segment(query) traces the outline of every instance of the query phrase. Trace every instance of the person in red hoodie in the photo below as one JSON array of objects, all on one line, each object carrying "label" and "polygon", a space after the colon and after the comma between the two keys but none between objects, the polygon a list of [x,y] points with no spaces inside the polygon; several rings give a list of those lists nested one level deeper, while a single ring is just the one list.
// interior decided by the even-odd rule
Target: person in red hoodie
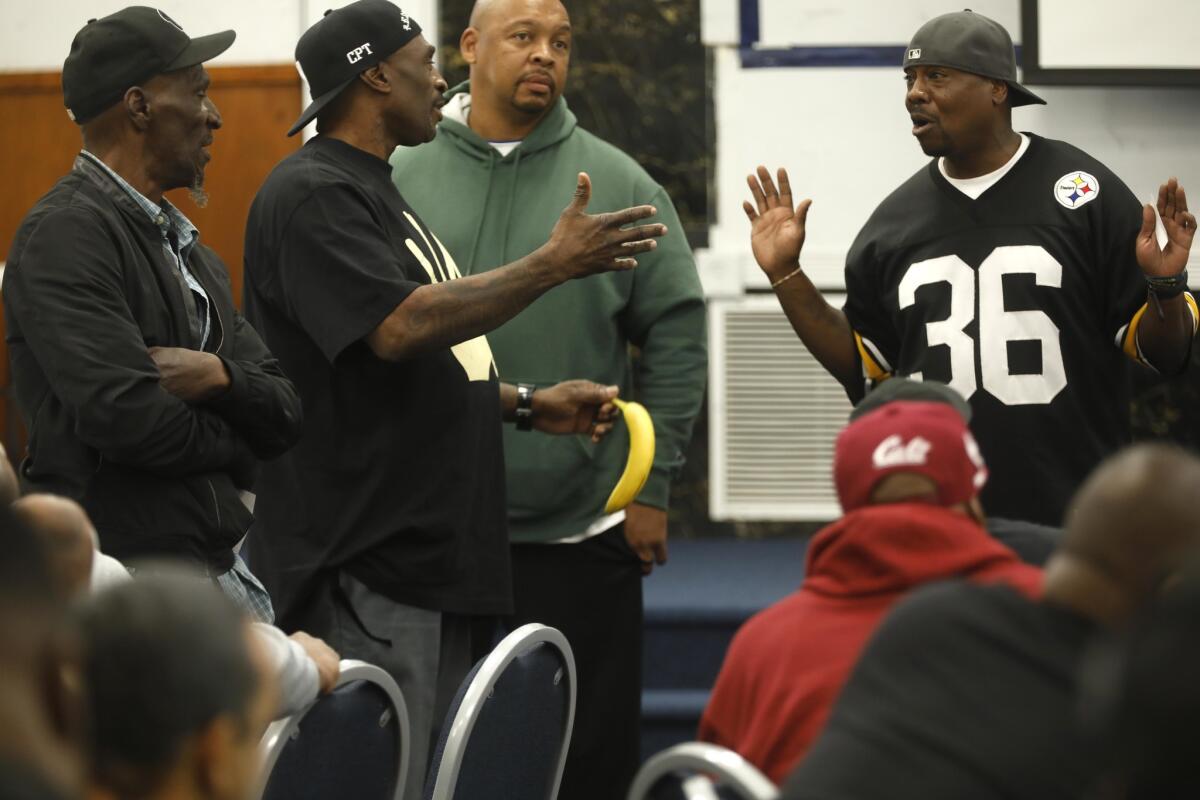
[{"label": "person in red hoodie", "polygon": [[839,692],[867,639],[896,601],[912,588],[941,579],[962,578],[982,582],[1003,582],[1035,598],[1040,591],[1041,569],[1026,564],[987,533],[978,496],[988,474],[978,447],[958,411],[942,402],[894,401],[853,421],[840,433],[835,447],[834,478],[844,516],[817,533],[809,544],[802,588],[748,620],[734,637],[700,723],[699,738],[737,751],[778,784],[799,763],[823,726]]}]

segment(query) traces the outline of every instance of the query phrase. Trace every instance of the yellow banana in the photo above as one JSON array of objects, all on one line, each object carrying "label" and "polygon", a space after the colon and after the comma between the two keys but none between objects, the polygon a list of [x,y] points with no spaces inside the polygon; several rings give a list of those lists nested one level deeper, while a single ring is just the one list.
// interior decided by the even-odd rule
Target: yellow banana
[{"label": "yellow banana", "polygon": [[621,411],[629,431],[630,446],[627,461],[622,475],[607,501],[605,513],[610,514],[623,509],[635,500],[646,482],[650,473],[655,453],[655,436],[651,418],[645,407],[636,402],[614,399],[614,402]]}]

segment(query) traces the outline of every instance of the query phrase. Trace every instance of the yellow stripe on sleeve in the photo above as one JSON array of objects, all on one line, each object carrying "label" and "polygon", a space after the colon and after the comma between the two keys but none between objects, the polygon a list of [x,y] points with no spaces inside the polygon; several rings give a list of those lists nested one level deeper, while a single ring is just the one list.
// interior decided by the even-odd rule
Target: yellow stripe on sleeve
[{"label": "yellow stripe on sleeve", "polygon": [[1138,351],[1136,335],[1140,322],[1148,308],[1148,304],[1144,303],[1134,315],[1126,330],[1124,340],[1122,344],[1122,349],[1125,354],[1132,359],[1140,363],[1144,363]]},{"label": "yellow stripe on sleeve", "polygon": [[855,330],[854,335],[855,342],[862,362],[864,377],[870,381],[877,382],[885,380],[891,377],[891,373],[884,369],[872,355],[868,349],[864,344],[862,336]]}]

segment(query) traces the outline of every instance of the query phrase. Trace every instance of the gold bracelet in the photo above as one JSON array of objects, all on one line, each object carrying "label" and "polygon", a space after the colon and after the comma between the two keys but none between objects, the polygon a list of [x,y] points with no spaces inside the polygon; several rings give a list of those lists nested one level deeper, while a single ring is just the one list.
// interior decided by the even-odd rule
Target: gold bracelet
[{"label": "gold bracelet", "polygon": [[785,276],[776,281],[771,284],[771,288],[774,289],[781,285],[802,271],[802,267],[797,265],[797,268]]}]

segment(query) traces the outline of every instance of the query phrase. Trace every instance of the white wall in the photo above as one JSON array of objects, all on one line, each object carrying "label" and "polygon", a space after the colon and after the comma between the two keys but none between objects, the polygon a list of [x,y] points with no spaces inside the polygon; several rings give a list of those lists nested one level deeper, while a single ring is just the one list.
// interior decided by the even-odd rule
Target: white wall
[{"label": "white wall", "polygon": [[[710,247],[699,259],[706,288],[711,295],[738,294],[747,286],[766,286],[749,252],[748,224],[740,205],[749,195],[744,176],[758,164],[788,167],[795,193],[814,199],[802,261],[820,286],[841,288],[844,256],[861,225],[880,200],[927,161],[910,134],[911,125],[903,104],[903,78],[900,68],[742,68],[737,49],[737,0],[703,0],[708,41],[719,43],[715,59],[716,166],[715,190],[716,222],[710,232]],[[1164,179],[1176,174],[1200,204],[1200,89],[1033,87],[1049,104],[1015,109],[1014,127],[1073,143],[1109,165],[1142,199],[1151,200]],[[813,32],[824,30],[828,45],[904,45],[924,18],[946,11],[948,4],[908,0],[828,0],[760,0],[761,39],[767,47],[800,40],[806,46],[820,45]],[[1004,23],[1019,40],[1019,0],[992,0],[971,5]],[[881,41],[880,18],[906,24]],[[857,19],[868,37],[855,43],[848,34]],[[1192,253],[1193,282],[1200,277],[1200,253]]]},{"label": "white wall", "polygon": [[[219,65],[244,65],[292,62],[296,42],[303,31],[320,17],[326,9],[346,5],[348,0],[213,0],[201,3],[190,0],[52,0],[48,2],[34,2],[30,0],[0,0],[0,72],[50,71],[60,69],[74,35],[90,18],[104,16],[125,6],[140,3],[160,8],[174,19],[193,37],[231,28],[238,34],[235,44],[212,63]],[[426,40],[437,42],[437,0],[405,0],[401,4],[422,27]]]}]

